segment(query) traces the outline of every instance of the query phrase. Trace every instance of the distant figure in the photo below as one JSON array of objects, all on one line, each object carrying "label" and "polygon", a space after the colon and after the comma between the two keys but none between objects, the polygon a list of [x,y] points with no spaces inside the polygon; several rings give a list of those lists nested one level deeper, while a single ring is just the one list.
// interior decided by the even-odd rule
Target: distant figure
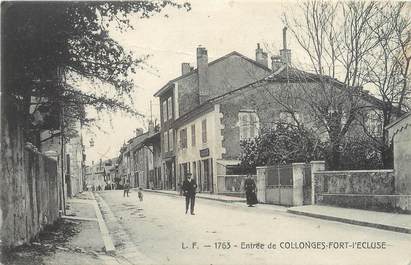
[{"label": "distant figure", "polygon": [[125,183],[124,187],[124,191],[123,196],[124,198],[127,193],[127,197],[129,197],[129,187],[130,189],[129,183]]},{"label": "distant figure", "polygon": [[246,202],[249,207],[253,207],[255,206],[253,205],[258,203],[256,193],[256,185],[250,174],[249,174],[246,179],[244,185],[245,192],[246,194]]},{"label": "distant figure", "polygon": [[190,204],[190,211],[191,215],[195,215],[194,211],[195,199],[196,192],[197,186],[196,182],[192,178],[191,179],[192,175],[191,173],[187,173],[186,176],[186,178],[183,183],[182,187],[183,193],[186,198],[186,215]]},{"label": "distant figure", "polygon": [[141,186],[138,191],[138,197],[140,201],[143,201],[143,194]]}]

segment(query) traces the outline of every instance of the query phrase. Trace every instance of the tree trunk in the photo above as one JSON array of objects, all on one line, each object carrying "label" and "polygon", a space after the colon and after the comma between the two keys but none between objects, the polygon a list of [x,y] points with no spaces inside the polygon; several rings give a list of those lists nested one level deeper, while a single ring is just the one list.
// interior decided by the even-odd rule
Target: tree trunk
[{"label": "tree trunk", "polygon": [[383,167],[385,169],[393,169],[393,147],[392,145],[386,146],[388,145],[385,145],[381,153],[382,157]]}]

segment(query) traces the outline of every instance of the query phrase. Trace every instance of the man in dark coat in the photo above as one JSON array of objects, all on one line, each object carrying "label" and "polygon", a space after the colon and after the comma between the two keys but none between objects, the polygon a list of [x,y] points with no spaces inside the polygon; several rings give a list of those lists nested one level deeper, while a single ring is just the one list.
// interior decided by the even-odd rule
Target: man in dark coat
[{"label": "man in dark coat", "polygon": [[195,215],[194,213],[195,197],[196,193],[197,185],[194,179],[192,179],[192,177],[191,173],[187,173],[186,175],[186,179],[184,180],[182,188],[183,192],[183,194],[186,198],[186,214],[187,214],[189,206],[190,206],[190,211],[191,215]]},{"label": "man in dark coat", "polygon": [[253,207],[253,205],[258,203],[256,193],[256,185],[254,181],[251,176],[249,174],[245,180],[244,187],[246,193],[246,197],[247,205],[249,205],[249,207]]}]

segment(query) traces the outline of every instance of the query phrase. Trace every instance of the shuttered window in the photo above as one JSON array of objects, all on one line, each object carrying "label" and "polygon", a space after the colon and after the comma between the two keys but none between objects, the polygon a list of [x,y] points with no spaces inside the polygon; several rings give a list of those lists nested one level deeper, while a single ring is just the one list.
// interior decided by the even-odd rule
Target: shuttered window
[{"label": "shuttered window", "polygon": [[255,111],[251,111],[247,110],[248,111],[240,111],[238,116],[239,120],[240,139],[254,138],[254,137],[258,136],[259,126],[259,119],[257,114]]},{"label": "shuttered window", "polygon": [[207,121],[206,119],[202,121],[202,143],[207,143]]}]

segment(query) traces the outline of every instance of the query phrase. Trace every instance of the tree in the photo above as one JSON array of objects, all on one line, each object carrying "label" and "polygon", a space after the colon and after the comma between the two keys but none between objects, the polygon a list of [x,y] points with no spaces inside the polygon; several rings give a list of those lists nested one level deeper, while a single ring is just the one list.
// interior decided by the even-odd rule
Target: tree
[{"label": "tree", "polygon": [[[369,21],[373,20],[379,10],[379,4],[372,2],[341,2],[336,3],[320,1],[309,1],[301,4],[299,10],[302,16],[284,16],[284,22],[291,31],[298,44],[304,51],[310,62],[308,70],[315,73],[315,77],[302,71],[299,72],[300,86],[300,98],[309,109],[314,122],[319,129],[323,128],[327,134],[329,142],[330,168],[337,169],[341,167],[341,149],[346,137],[358,115],[370,106],[363,94],[362,87],[367,81],[364,63],[369,54],[373,53],[378,41],[372,37],[373,29],[370,25]],[[316,89],[306,85],[315,78],[317,84]],[[337,78],[343,81],[336,81]]]},{"label": "tree", "polygon": [[240,167],[246,172],[254,171],[257,166],[261,166],[299,162],[308,162],[313,160],[324,159],[324,149],[325,145],[316,136],[313,131],[308,130],[303,127],[297,128],[299,127],[289,124],[280,122],[276,124],[275,129],[263,128],[259,136],[255,138],[247,139],[241,141]]},{"label": "tree", "polygon": [[376,95],[381,99],[382,103],[376,108],[371,109],[358,118],[359,122],[363,125],[364,133],[373,141],[376,148],[380,150],[385,168],[392,168],[392,151],[390,147],[390,141],[386,130],[382,130],[378,135],[366,125],[375,118],[385,127],[403,114],[404,110],[408,110],[406,103],[406,99],[411,93],[409,82],[410,74],[411,50],[411,18],[408,12],[406,3],[400,2],[397,3],[386,3],[379,8],[374,18],[368,22],[372,30],[372,37],[377,43],[377,45],[364,61],[366,72],[366,78],[371,87],[376,90]]},{"label": "tree", "polygon": [[[12,101],[21,106],[21,111],[27,138],[31,135],[29,129],[32,125],[31,109],[45,104],[58,106],[58,109],[66,109],[64,115],[87,122],[83,106],[93,106],[100,110],[104,109],[112,111],[121,110],[135,115],[139,115],[126,100],[134,88],[133,80],[129,77],[138,67],[142,67],[145,57],[136,58],[131,52],[126,51],[114,40],[109,36],[108,29],[114,26],[119,30],[123,31],[132,27],[129,20],[128,15],[132,13],[138,14],[142,18],[147,18],[169,6],[190,10],[190,5],[186,3],[181,5],[169,0],[161,1],[141,1],[125,2],[121,1],[105,2],[101,1],[87,2],[8,2],[2,3],[3,47],[3,82],[2,86],[8,101]],[[101,95],[97,91],[85,92],[73,87],[67,86],[64,77],[68,74],[111,85],[114,88],[111,95]]]}]

